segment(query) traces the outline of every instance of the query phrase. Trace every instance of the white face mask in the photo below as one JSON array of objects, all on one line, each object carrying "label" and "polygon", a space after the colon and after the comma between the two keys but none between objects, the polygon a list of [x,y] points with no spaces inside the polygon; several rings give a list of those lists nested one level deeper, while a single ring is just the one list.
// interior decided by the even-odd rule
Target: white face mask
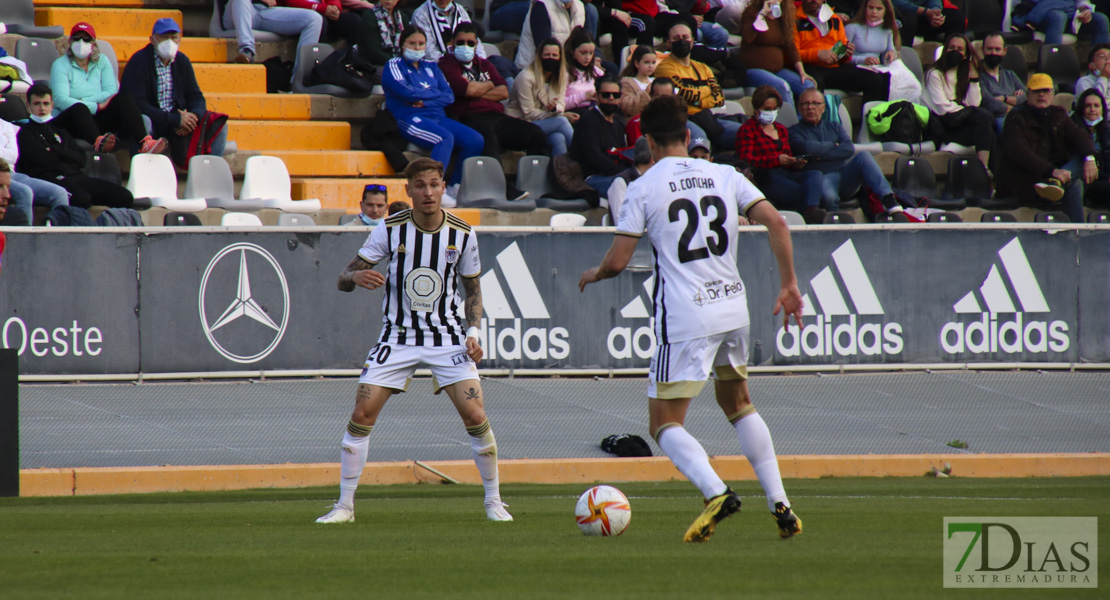
[{"label": "white face mask", "polygon": [[778,109],[769,111],[767,110],[759,110],[759,119],[761,123],[766,124],[771,124],[777,119]]},{"label": "white face mask", "polygon": [[155,47],[155,51],[158,57],[164,61],[172,62],[175,57],[178,50],[178,43],[171,39],[166,39],[161,42]]},{"label": "white face mask", "polygon": [[827,22],[834,16],[835,12],[828,4],[824,4],[819,10],[818,17],[819,21],[823,23]]},{"label": "white face mask", "polygon": [[1089,127],[1093,127],[1099,124],[1103,120],[1102,117],[1093,120],[1084,118],[1084,120]]},{"label": "white face mask", "polygon": [[32,114],[29,116],[31,120],[37,123],[46,123],[52,119],[52,115],[48,114],[45,116],[40,116]]},{"label": "white face mask", "polygon": [[84,40],[79,40],[71,43],[71,49],[74,56],[79,59],[83,60],[89,57],[92,51],[92,43]]}]

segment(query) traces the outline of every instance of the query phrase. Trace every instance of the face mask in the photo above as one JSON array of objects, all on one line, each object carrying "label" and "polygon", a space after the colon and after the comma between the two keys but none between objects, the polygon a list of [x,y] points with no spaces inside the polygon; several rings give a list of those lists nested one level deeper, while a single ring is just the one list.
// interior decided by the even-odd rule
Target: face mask
[{"label": "face mask", "polygon": [[619,105],[609,104],[599,104],[598,106],[604,115],[609,116],[616,114],[619,109]]},{"label": "face mask", "polygon": [[31,120],[37,123],[46,123],[52,119],[52,115],[49,114],[45,116],[40,116],[32,114],[29,116]]},{"label": "face mask", "polygon": [[944,54],[944,60],[947,68],[953,68],[959,66],[963,62],[964,58],[958,51],[950,50]]},{"label": "face mask", "polygon": [[777,19],[781,18],[782,14],[782,10],[780,4],[776,4],[771,6],[771,15],[772,19]]},{"label": "face mask", "polygon": [[878,27],[882,25],[883,23],[883,18],[880,18],[876,20],[867,20],[866,22],[869,27]]},{"label": "face mask", "polygon": [[824,4],[820,9],[818,15],[818,19],[823,23],[827,22],[834,16],[834,11],[828,4]]},{"label": "face mask", "polygon": [[1100,118],[1093,120],[1088,119],[1084,119],[1084,120],[1088,127],[1093,127],[1099,124],[1103,119],[1101,116]]},{"label": "face mask", "polygon": [[157,56],[164,61],[172,62],[174,59],[178,50],[178,45],[173,39],[167,39],[158,44],[155,49]]},{"label": "face mask", "polygon": [[983,60],[988,67],[992,69],[999,67],[1003,61],[1004,57],[1000,55],[986,55]]},{"label": "face mask", "polygon": [[772,111],[762,110],[759,111],[759,121],[764,124],[770,124],[774,122],[777,118],[778,110],[770,110]]},{"label": "face mask", "polygon": [[454,55],[461,63],[468,64],[473,61],[475,54],[475,49],[476,48],[464,45],[454,46]]},{"label": "face mask", "polygon": [[403,51],[403,56],[406,61],[411,62],[416,62],[421,60],[425,58],[425,50],[414,50],[406,47]]},{"label": "face mask", "polygon": [[560,66],[561,60],[554,58],[543,58],[541,60],[542,66],[545,72],[556,72]]},{"label": "face mask", "polygon": [[79,40],[71,43],[71,49],[74,56],[79,59],[83,60],[89,57],[92,51],[92,43],[83,40]]},{"label": "face mask", "polygon": [[685,58],[691,53],[692,45],[690,41],[684,40],[671,42],[671,52],[678,58]]},{"label": "face mask", "polygon": [[364,214],[360,214],[359,216],[361,220],[365,225],[370,226],[375,226],[381,223],[382,219],[373,219],[368,217]]}]

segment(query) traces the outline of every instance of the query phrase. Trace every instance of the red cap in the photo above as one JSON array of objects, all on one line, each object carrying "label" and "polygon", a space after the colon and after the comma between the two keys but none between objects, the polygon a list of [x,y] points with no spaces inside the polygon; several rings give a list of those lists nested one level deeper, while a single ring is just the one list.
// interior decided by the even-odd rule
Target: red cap
[{"label": "red cap", "polygon": [[86,22],[77,22],[73,27],[70,33],[70,37],[72,37],[78,32],[84,32],[88,34],[95,40],[96,36],[94,28],[90,24]]}]

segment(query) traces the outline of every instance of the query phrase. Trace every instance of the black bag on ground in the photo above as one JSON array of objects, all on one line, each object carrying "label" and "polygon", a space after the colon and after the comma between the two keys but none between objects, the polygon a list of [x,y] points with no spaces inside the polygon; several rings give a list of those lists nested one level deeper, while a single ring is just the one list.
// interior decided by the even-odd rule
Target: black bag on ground
[{"label": "black bag on ground", "polygon": [[279,57],[275,56],[265,60],[262,63],[266,70],[266,83],[267,93],[287,92],[291,91],[291,81],[293,76],[294,64],[292,61],[284,61]]},{"label": "black bag on ground", "polygon": [[630,434],[622,434],[620,435],[611,435],[602,440],[600,445],[603,450],[608,453],[615,454],[620,457],[649,457],[653,455],[649,445],[641,437]]},{"label": "black bag on ground", "polygon": [[376,67],[359,56],[356,47],[348,46],[333,52],[313,67],[304,84],[308,86],[326,84],[336,85],[357,93],[370,94],[373,90]]}]

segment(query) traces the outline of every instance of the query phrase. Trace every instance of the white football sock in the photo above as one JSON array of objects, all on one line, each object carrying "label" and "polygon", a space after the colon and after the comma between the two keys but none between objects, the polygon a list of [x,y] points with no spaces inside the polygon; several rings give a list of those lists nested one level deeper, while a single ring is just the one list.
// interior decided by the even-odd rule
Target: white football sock
[{"label": "white football sock", "polygon": [[339,504],[352,509],[356,489],[367,461],[369,442],[368,436],[357,437],[346,431],[342,442],[341,459],[341,475]]},{"label": "white football sock", "polygon": [[470,443],[472,450],[473,458],[482,479],[486,501],[500,500],[499,487],[499,477],[497,461],[497,447],[496,440],[487,420],[483,424],[467,428],[470,438]]},{"label": "white football sock", "polygon": [[789,507],[789,503],[784,489],[770,432],[765,422],[758,413],[752,412],[734,423],[742,451],[748,459],[766,495],[769,509],[773,512],[775,502],[782,502]]},{"label": "white football sock", "polygon": [[674,425],[665,429],[658,434],[657,443],[680,472],[690,480],[701,492],[706,499],[722,494],[728,489],[710,465],[708,456],[701,444],[681,426]]}]

